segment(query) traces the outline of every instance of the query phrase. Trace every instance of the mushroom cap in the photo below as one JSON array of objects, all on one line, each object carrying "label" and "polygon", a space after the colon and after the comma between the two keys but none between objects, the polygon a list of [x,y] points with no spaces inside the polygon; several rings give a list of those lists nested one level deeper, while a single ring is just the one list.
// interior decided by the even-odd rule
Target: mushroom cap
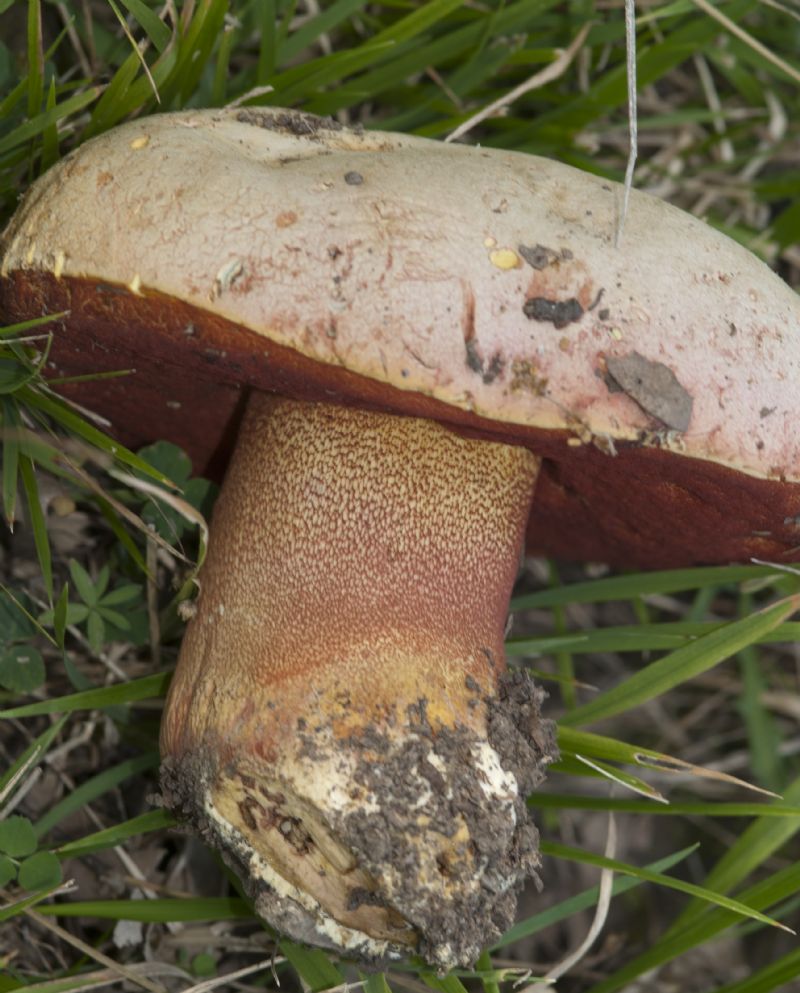
[{"label": "mushroom cap", "polygon": [[243,385],[439,418],[455,428],[527,445],[545,458],[530,543],[544,551],[627,564],[664,565],[760,557],[791,559],[800,541],[800,299],[759,260],[709,226],[653,197],[633,191],[622,244],[613,245],[621,194],[619,185],[538,157],[355,129],[293,111],[248,108],[167,114],[138,120],[98,137],[64,159],[33,186],[0,241],[0,313],[6,321],[69,309],[55,327],[53,359],[60,372],[134,368],[136,375],[81,388],[80,400],[107,415],[129,444],[167,436],[187,449],[199,469],[220,472]]}]

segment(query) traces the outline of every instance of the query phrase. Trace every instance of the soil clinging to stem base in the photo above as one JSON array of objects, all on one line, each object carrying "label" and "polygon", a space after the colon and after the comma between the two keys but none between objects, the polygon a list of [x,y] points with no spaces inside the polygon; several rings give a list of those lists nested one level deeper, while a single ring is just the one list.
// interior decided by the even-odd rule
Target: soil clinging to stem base
[{"label": "soil clinging to stem base", "polygon": [[[526,673],[515,669],[499,676],[497,694],[482,698],[475,683],[475,707],[485,707],[488,741],[462,725],[433,728],[427,716],[427,701],[422,699],[404,715],[394,714],[384,728],[370,728],[335,744],[345,751],[353,802],[318,811],[304,825],[296,815],[303,803],[288,784],[259,784],[228,763],[224,769],[213,766],[213,748],[194,751],[161,764],[163,804],[192,825],[241,877],[258,913],[278,929],[294,938],[374,960],[416,953],[441,970],[473,963],[482,949],[513,922],[517,892],[527,877],[538,881],[538,836],[524,799],[544,778],[546,766],[557,757],[553,723],[539,716],[543,693]],[[331,851],[345,852],[350,865],[338,866],[346,883],[346,913],[337,919],[295,880],[288,885],[267,866],[265,836],[276,824],[294,839],[294,854],[314,865],[322,876],[336,871],[326,858]],[[222,777],[237,778],[247,816],[235,824],[221,815],[213,800]],[[329,767],[331,743],[318,728],[300,727],[305,762],[319,763],[321,775]]]}]

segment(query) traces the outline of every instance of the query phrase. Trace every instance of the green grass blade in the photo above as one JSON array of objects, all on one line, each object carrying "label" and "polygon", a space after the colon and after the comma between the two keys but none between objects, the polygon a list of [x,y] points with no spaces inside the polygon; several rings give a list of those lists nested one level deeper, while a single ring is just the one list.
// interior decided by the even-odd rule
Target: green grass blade
[{"label": "green grass blade", "polygon": [[[627,97],[627,74],[624,62],[616,64],[602,75],[592,80],[592,85],[586,93],[562,104],[552,111],[541,114],[535,121],[507,131],[503,136],[503,144],[525,149],[535,140],[545,140],[550,136],[571,135],[599,120],[614,109],[624,107]],[[640,90],[656,82],[694,54],[705,50],[719,33],[719,26],[709,18],[689,18],[683,26],[675,28],[653,45],[644,45],[640,39],[637,55],[637,76]],[[754,0],[741,0],[718,7],[734,20],[740,22],[756,5]]]},{"label": "green grass blade", "polygon": [[778,216],[772,226],[772,232],[779,245],[784,248],[800,243],[800,200],[793,200]]},{"label": "green grass blade", "polygon": [[397,45],[417,38],[445,18],[452,12],[459,9],[462,5],[460,0],[429,0],[429,2],[412,7],[410,13],[374,36],[373,42],[378,45],[388,42]]},{"label": "green grass blade", "polygon": [[666,804],[653,804],[652,801],[538,792],[529,797],[528,803],[534,809],[561,809],[588,810],[647,815],[733,818],[748,817],[800,818],[800,805],[793,805],[780,802],[767,803],[756,801],[748,803],[670,801]]},{"label": "green grass blade", "polygon": [[[601,632],[594,632],[546,635],[528,638],[522,637],[508,639],[505,644],[506,648],[506,653],[509,658],[530,658],[566,651],[574,652],[595,651],[585,647],[589,637],[594,637]],[[675,638],[670,638],[666,647],[674,647]],[[680,639],[679,644],[684,643],[684,639]]]},{"label": "green grass blade", "polygon": [[[575,654],[614,652],[643,652],[676,649],[724,626],[726,622],[692,621],[686,620],[611,627],[582,632],[538,636],[533,638],[513,638],[506,641],[506,652],[509,657],[534,657],[566,650]],[[756,640],[754,644],[790,643],[800,639],[800,622],[787,622],[779,625]]]},{"label": "green grass blade", "polygon": [[246,901],[234,897],[206,898],[198,897],[193,899],[173,898],[163,898],[151,900],[97,900],[53,903],[39,908],[39,912],[48,916],[71,917],[93,917],[102,919],[138,921],[148,923],[189,922],[247,919],[253,918],[253,912]]},{"label": "green grass blade", "polygon": [[29,717],[55,713],[67,714],[80,710],[90,710],[134,703],[142,700],[163,697],[168,687],[172,674],[168,672],[161,672],[125,683],[85,691],[14,708],[0,711],[0,719]]},{"label": "green grass blade", "polygon": [[258,28],[259,48],[256,75],[256,85],[261,86],[266,85],[273,78],[276,68],[277,60],[276,56],[279,27],[279,19],[276,7],[276,0],[264,0],[257,8],[259,21]]},{"label": "green grass blade", "polygon": [[444,976],[438,976],[429,971],[424,971],[420,973],[420,977],[427,986],[436,993],[468,993],[465,987],[458,977],[452,974]]},{"label": "green grass blade", "polygon": [[47,315],[20,322],[0,328],[0,340],[10,337],[21,335],[30,330],[43,326],[66,316],[67,312],[63,311],[61,312]]},{"label": "green grass blade", "polygon": [[289,104],[316,94],[320,90],[393,54],[405,43],[410,43],[455,9],[461,6],[460,0],[431,0],[376,34],[361,46],[317,59],[314,71],[304,67],[292,68],[272,79],[276,96]]},{"label": "green grass blade", "polygon": [[[20,638],[29,637],[34,634],[38,634],[44,637],[57,647],[56,641],[49,633],[39,620],[25,605],[22,598],[17,596],[13,590],[1,583],[0,584],[0,589],[8,602],[12,603],[19,612],[30,624],[31,630],[26,631],[19,637],[12,634],[11,636],[13,640],[20,640]],[[2,601],[0,601],[0,606],[2,606]]]},{"label": "green grass blade", "polygon": [[[704,880],[705,886],[721,892],[728,892],[745,880],[750,873],[756,870],[800,831],[800,819],[790,817],[784,818],[765,817],[758,819],[745,830],[721,858]],[[704,907],[696,901],[688,905],[670,929],[670,934],[681,933],[703,913]],[[800,803],[800,779],[796,779],[784,793],[784,801],[790,804]]]},{"label": "green grass blade", "polygon": [[0,156],[42,135],[47,129],[65,118],[76,115],[86,107],[97,99],[101,91],[101,87],[91,87],[87,90],[76,94],[50,110],[46,110],[18,126],[0,139]]},{"label": "green grass blade", "polygon": [[67,717],[63,717],[56,721],[34,740],[0,777],[0,797],[4,797],[9,789],[11,784],[24,776],[24,771],[28,771],[34,767],[46,753],[50,746],[63,729]]},{"label": "green grass blade", "polygon": [[17,84],[0,103],[0,121],[10,120],[13,113],[22,102],[27,92],[27,79],[24,75]]},{"label": "green grass blade", "polygon": [[[594,886],[512,926],[497,943],[491,947],[491,951],[497,951],[517,941],[535,934],[576,914],[596,906],[599,896],[599,886]],[[647,871],[662,874],[683,861],[698,848],[696,843],[646,866]],[[627,875],[616,875],[612,885],[612,895],[617,896],[644,884],[644,880]]]},{"label": "green grass blade", "polygon": [[[566,710],[573,710],[577,705],[577,692],[575,684],[576,675],[573,654],[567,649],[563,647],[554,653],[556,671],[563,682],[560,687],[562,702]],[[552,609],[554,624],[557,634],[563,637],[567,632],[566,614],[563,608],[555,605]],[[548,579],[551,587],[562,586],[556,566],[550,562]]]},{"label": "green grass blade", "polygon": [[51,552],[44,513],[41,506],[33,461],[27,456],[22,454],[19,458],[19,471],[26,497],[26,504],[32,530],[39,563],[50,604],[53,600],[53,580]]},{"label": "green grass blade", "polygon": [[54,632],[57,645],[63,652],[65,644],[69,603],[69,584],[65,581],[54,608],[53,625]]},{"label": "green grass blade", "polygon": [[[663,936],[646,951],[625,965],[611,976],[592,986],[586,993],[616,993],[627,988],[637,978],[681,956],[691,949],[711,940],[731,926],[739,922],[740,918],[728,910],[715,908],[708,911],[680,933]],[[751,887],[740,895],[741,900],[750,907],[760,910],[776,904],[795,895],[800,887],[800,863],[794,863],[788,867],[775,873],[767,879]]]},{"label": "green grass blade", "polygon": [[603,603],[618,600],[631,600],[650,595],[675,593],[707,587],[733,584],[771,577],[780,578],[781,572],[767,566],[717,566],[688,569],[663,570],[650,573],[637,573],[566,585],[558,588],[551,588],[513,598],[509,609],[515,611],[578,603]]},{"label": "green grass blade", "polygon": [[0,424],[2,428],[2,497],[4,516],[8,526],[12,531],[15,520],[17,492],[19,477],[19,462],[20,448],[18,436],[22,426],[17,403],[12,397],[3,397],[0,406],[2,417]]},{"label": "green grass blade", "polygon": [[[41,889],[30,895],[17,900],[0,908],[0,922],[9,920],[40,904],[43,906],[36,908],[40,910],[49,906],[53,906],[42,903],[51,897],[55,891],[59,889],[61,884],[49,888]],[[2,976],[0,976],[0,983],[2,980]]]},{"label": "green grass blade", "polygon": [[771,605],[748,617],[735,621],[656,661],[638,672],[621,684],[592,701],[566,714],[561,723],[570,726],[604,719],[635,707],[712,668],[765,635],[797,610],[800,605],[800,597],[792,596]]},{"label": "green grass blade", "polygon": [[[53,123],[45,128],[42,133],[40,172],[45,172],[59,159],[59,138],[57,125]],[[49,114],[55,110],[57,103],[57,97],[55,77],[53,76],[50,81],[45,109]]]},{"label": "green grass blade", "polygon": [[554,773],[565,773],[582,776],[589,775],[598,776],[612,783],[659,802],[665,802],[661,793],[655,788],[642,779],[616,766],[612,766],[598,757],[584,754],[580,752],[572,753],[565,747],[559,760],[550,767]]},{"label": "green grass blade", "polygon": [[[460,60],[470,56],[484,31],[483,23],[478,22],[417,44],[385,49],[375,67],[356,77],[352,82],[319,95],[309,96],[307,105],[316,112],[330,114],[356,103],[368,96],[380,95],[404,86],[409,76],[424,72],[428,66],[452,63],[458,65]],[[443,118],[437,112],[434,122],[423,127],[418,124],[420,113],[426,106],[430,109],[425,119],[429,119],[431,105],[435,105],[442,99],[439,90],[431,91],[432,97],[427,101],[420,99],[415,87],[412,112],[381,123],[385,128],[406,130],[413,128],[424,136],[437,137],[447,133],[463,120],[464,113],[451,118]],[[502,20],[508,31],[515,29],[524,30],[524,24],[530,17],[555,5],[555,0],[525,0],[524,4],[512,5],[496,15],[498,23]],[[480,64],[483,72],[492,66],[492,59],[483,58]],[[508,52],[504,50],[492,52],[494,59],[504,59]],[[499,30],[497,42],[505,44],[507,40]],[[520,5],[526,9],[519,11]]]},{"label": "green grass blade", "polygon": [[[780,751],[782,740],[778,724],[763,702],[763,694],[768,690],[768,679],[762,668],[760,655],[751,645],[739,651],[737,658],[743,684],[743,691],[740,696],[739,705],[747,732],[749,748],[751,757],[750,766],[758,783],[775,792],[779,791],[785,778],[782,774]],[[753,610],[752,597],[743,594],[739,603],[739,616],[747,616]]]},{"label": "green grass blade", "polygon": [[227,26],[221,37],[215,63],[210,105],[216,107],[221,106],[225,104],[227,97],[228,78],[230,74],[230,59],[236,36],[236,29]]},{"label": "green grass blade", "polygon": [[28,117],[33,118],[41,111],[44,91],[43,68],[42,32],[40,0],[28,0],[27,37],[28,87]]},{"label": "green grass blade", "polygon": [[132,838],[139,838],[150,832],[174,827],[177,822],[173,815],[162,809],[158,809],[143,814],[117,825],[98,831],[79,839],[59,846],[54,852],[59,858],[68,858],[77,857],[114,847]]},{"label": "green grass blade", "polygon": [[703,768],[662,752],[624,741],[568,727],[562,723],[558,726],[558,741],[563,759],[571,755],[578,756],[598,762],[612,762],[665,772],[691,773],[699,778],[708,778],[762,792],[769,792],[723,772]]},{"label": "green grass blade", "polygon": [[171,481],[141,458],[89,423],[60,398],[37,389],[25,389],[20,392],[21,400],[30,407],[50,417],[67,431],[80,437],[91,445],[122,463],[135,469],[171,488]]},{"label": "green grass blade", "polygon": [[139,56],[136,52],[132,52],[117,70],[105,89],[92,112],[90,120],[85,132],[85,137],[89,138],[100,133],[119,121],[123,115],[120,111],[123,105],[123,101],[139,71],[141,64]]},{"label": "green grass blade", "polygon": [[367,5],[367,0],[337,0],[328,7],[320,11],[318,15],[308,20],[291,35],[281,46],[281,62],[290,62],[300,55],[303,50],[315,43],[320,36],[333,30],[341,24],[363,10]]},{"label": "green grass blade", "polygon": [[297,972],[303,981],[304,988],[313,993],[321,993],[321,991],[340,986],[345,983],[344,976],[339,970],[321,950],[304,947],[285,939],[279,942],[280,950]]},{"label": "green grass blade", "polygon": [[776,990],[789,992],[792,981],[800,980],[800,947],[790,952],[776,961],[762,968],[744,980],[716,988],[713,993],[769,993]]},{"label": "green grass blade", "polygon": [[641,757],[646,755],[651,758],[665,760],[671,758],[665,754],[640,747],[635,744],[590,732],[576,730],[559,722],[558,731],[558,741],[560,749],[567,754],[579,754],[604,761],[634,764],[640,764]]},{"label": "green grass blade", "polygon": [[365,993],[392,993],[392,990],[387,981],[384,973],[374,973],[364,976],[364,989]]},{"label": "green grass blade", "polygon": [[146,34],[149,39],[160,53],[164,51],[172,37],[170,29],[142,0],[120,0],[123,6],[130,12]]},{"label": "green grass blade", "polygon": [[227,11],[227,0],[200,0],[184,37],[180,39],[177,49],[177,57],[167,78],[158,84],[163,106],[170,106],[176,103],[181,107],[185,104],[195,89],[209,59],[217,38],[223,30],[224,18]]},{"label": "green grass blade", "polygon": [[157,752],[151,752],[124,761],[90,778],[72,790],[59,802],[50,808],[34,825],[37,838],[43,838],[64,819],[74,812],[84,807],[100,796],[136,775],[158,767],[159,757]]},{"label": "green grass blade", "polygon": [[543,841],[541,845],[542,853],[548,856],[590,865],[603,869],[609,869],[682,892],[708,904],[733,912],[744,918],[748,918],[786,930],[790,929],[757,910],[740,901],[729,898],[710,889],[646,869],[642,869],[616,860],[601,856],[555,842]]}]

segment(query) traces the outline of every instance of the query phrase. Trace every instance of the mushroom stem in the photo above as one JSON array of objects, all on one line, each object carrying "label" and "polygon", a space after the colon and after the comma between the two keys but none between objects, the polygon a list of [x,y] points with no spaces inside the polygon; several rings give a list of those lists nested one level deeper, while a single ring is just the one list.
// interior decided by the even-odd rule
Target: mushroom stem
[{"label": "mushroom stem", "polygon": [[539,461],[524,448],[460,436],[426,420],[257,394],[251,398],[213,522],[198,607],[184,640],[162,724],[163,786],[166,805],[188,816],[241,874],[261,916],[294,938],[375,958],[417,951],[442,969],[471,961],[513,916],[516,886],[538,866],[537,833],[527,817],[523,794],[540,781],[555,752],[550,725],[537,717],[541,694],[530,681],[504,675],[503,637],[510,591],[516,571]]}]

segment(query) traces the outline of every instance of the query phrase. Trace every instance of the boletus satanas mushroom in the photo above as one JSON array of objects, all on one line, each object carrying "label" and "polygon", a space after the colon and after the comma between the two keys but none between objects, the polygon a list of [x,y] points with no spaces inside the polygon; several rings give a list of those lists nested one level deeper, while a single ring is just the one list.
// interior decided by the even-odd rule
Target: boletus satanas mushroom
[{"label": "boletus satanas mushroom", "polygon": [[506,670],[502,644],[509,595],[524,542],[540,551],[635,566],[790,557],[800,540],[800,308],[794,294],[757,259],[701,222],[646,195],[633,194],[623,243],[613,247],[620,190],[606,181],[539,158],[351,129],[290,110],[240,109],[164,115],[135,121],[87,143],[37,181],[2,238],[0,308],[6,321],[67,310],[54,324],[52,360],[60,372],[133,368],[132,376],[74,387],[74,395],[109,418],[129,445],[167,436],[184,446],[200,471],[221,472],[238,436],[217,507],[195,615],[188,628],[162,722],[162,794],[238,871],[263,918],[292,937],[369,957],[418,953],[440,969],[467,963],[512,919],[517,888],[538,866],[537,835],[523,802],[556,754],[551,725],[539,716],[540,693],[524,675]]}]

